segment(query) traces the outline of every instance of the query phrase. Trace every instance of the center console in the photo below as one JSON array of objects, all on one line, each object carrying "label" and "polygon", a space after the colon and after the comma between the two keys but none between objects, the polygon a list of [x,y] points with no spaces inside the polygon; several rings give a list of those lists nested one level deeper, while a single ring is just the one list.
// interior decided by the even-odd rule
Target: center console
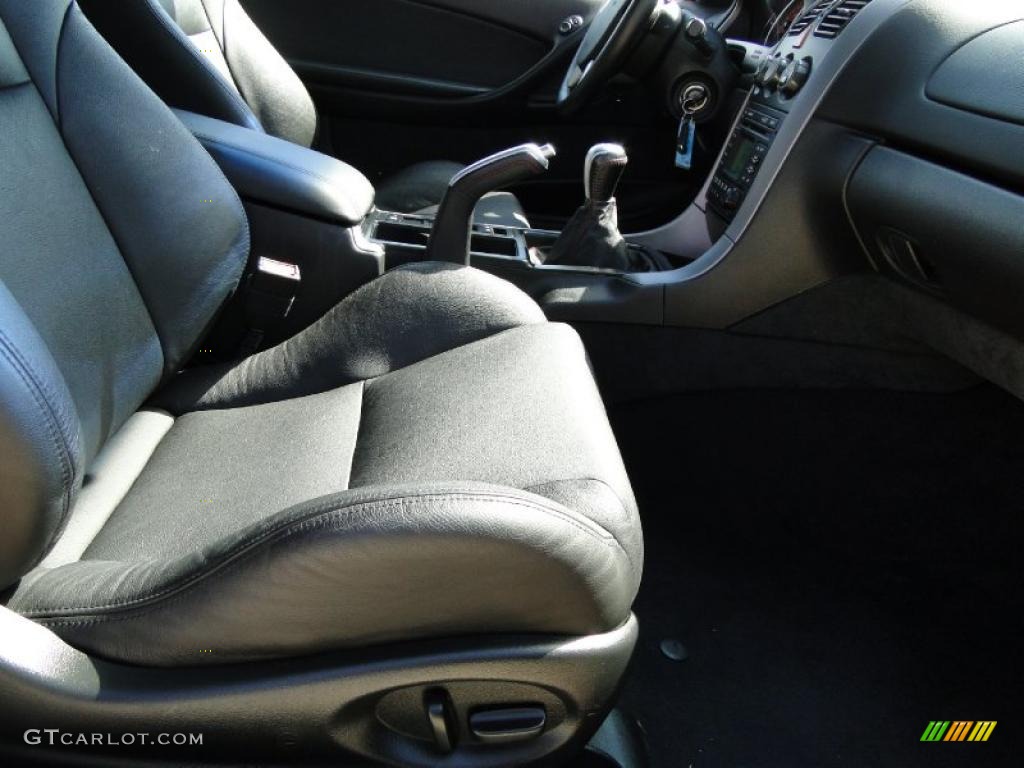
[{"label": "center console", "polygon": [[364,221],[363,231],[366,238],[384,248],[386,270],[414,261],[428,260],[470,265],[503,273],[519,271],[521,277],[546,271],[580,271],[595,274],[626,274],[671,269],[673,263],[663,254],[627,242],[619,230],[615,191],[630,158],[622,145],[601,142],[590,149],[584,163],[585,200],[560,232],[531,229],[522,216],[482,221],[477,212],[480,201],[489,194],[532,175],[545,172],[557,150],[551,145],[524,144],[498,152],[471,165],[452,177],[435,215],[372,211]]},{"label": "center console", "polygon": [[[471,266],[501,274],[522,285],[522,279],[558,272],[607,276],[621,274],[620,270],[592,265],[579,266],[549,263],[550,254],[562,232],[522,227],[494,225],[476,222],[472,225],[469,252]],[[382,249],[384,271],[409,263],[430,260],[428,246],[435,222],[434,215],[400,213],[374,210],[364,220],[362,232],[365,239]],[[629,251],[642,251],[639,246],[627,244]]]}]

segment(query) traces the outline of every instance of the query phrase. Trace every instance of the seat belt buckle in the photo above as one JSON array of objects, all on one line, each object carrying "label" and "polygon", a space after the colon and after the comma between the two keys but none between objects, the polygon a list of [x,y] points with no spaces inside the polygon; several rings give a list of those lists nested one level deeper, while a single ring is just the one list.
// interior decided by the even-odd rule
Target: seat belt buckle
[{"label": "seat belt buckle", "polygon": [[288,316],[294,304],[301,282],[301,271],[298,265],[260,256],[255,270],[249,277],[245,299],[246,322],[250,330],[242,346],[242,355],[247,356],[257,349],[265,335]]}]

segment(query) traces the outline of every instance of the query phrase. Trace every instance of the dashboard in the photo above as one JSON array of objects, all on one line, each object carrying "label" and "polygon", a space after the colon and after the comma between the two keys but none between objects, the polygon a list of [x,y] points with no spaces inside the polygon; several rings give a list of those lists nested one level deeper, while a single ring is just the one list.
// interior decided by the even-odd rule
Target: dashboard
[{"label": "dashboard", "polygon": [[693,260],[674,272],[632,278],[638,285],[660,286],[664,293],[662,321],[671,325],[724,328],[843,275],[878,273],[1018,339],[1024,339],[1024,313],[1019,309],[1024,287],[1024,91],[1024,4],[1017,0],[822,0],[806,1],[773,47],[763,50],[756,77],[710,175],[695,203],[670,225],[638,236],[639,241]]},{"label": "dashboard", "polygon": [[551,316],[571,321],[604,322],[741,333],[750,326],[791,339],[836,343],[855,349],[913,348],[934,351],[1024,396],[1024,192],[1024,4],[1018,0],[807,0],[771,48],[739,39],[727,41],[749,78],[732,102],[738,104],[723,147],[695,200],[674,221],[652,230],[627,235],[631,242],[671,254],[680,266],[672,270],[614,276],[551,275],[538,293]]},{"label": "dashboard", "polygon": [[973,2],[914,0],[889,17],[859,48],[820,105],[816,119],[831,122],[872,138],[876,143],[849,176],[844,197],[851,224],[875,269],[1016,337],[1024,339],[1024,315],[1019,308],[1024,289],[1024,61],[1024,4],[1016,0],[977,0]]}]

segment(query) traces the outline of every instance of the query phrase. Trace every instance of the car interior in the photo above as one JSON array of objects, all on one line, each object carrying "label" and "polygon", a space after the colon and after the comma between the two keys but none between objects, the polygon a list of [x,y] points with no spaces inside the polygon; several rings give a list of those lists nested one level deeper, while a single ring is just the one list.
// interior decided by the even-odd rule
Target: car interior
[{"label": "car interior", "polygon": [[1024,515],[1024,3],[1007,0],[0,0],[0,756],[7,765],[567,766],[574,768],[1019,765]]}]

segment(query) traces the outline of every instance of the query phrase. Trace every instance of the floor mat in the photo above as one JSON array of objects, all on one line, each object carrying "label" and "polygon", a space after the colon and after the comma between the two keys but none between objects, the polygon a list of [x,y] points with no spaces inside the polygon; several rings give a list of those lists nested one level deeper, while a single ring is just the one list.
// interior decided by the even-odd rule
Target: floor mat
[{"label": "floor mat", "polygon": [[[622,709],[640,721],[654,767],[735,768],[811,766],[1019,766],[1024,752],[1024,681],[1020,551],[1024,503],[1024,404],[991,387],[953,396],[862,392],[748,392],[697,394],[620,406],[611,414],[641,507],[647,548],[644,581],[636,606],[642,636],[622,697]],[[921,743],[920,738],[932,720],[993,720],[999,722],[986,743]],[[666,638],[681,641],[688,658],[672,662],[658,647]]]}]

